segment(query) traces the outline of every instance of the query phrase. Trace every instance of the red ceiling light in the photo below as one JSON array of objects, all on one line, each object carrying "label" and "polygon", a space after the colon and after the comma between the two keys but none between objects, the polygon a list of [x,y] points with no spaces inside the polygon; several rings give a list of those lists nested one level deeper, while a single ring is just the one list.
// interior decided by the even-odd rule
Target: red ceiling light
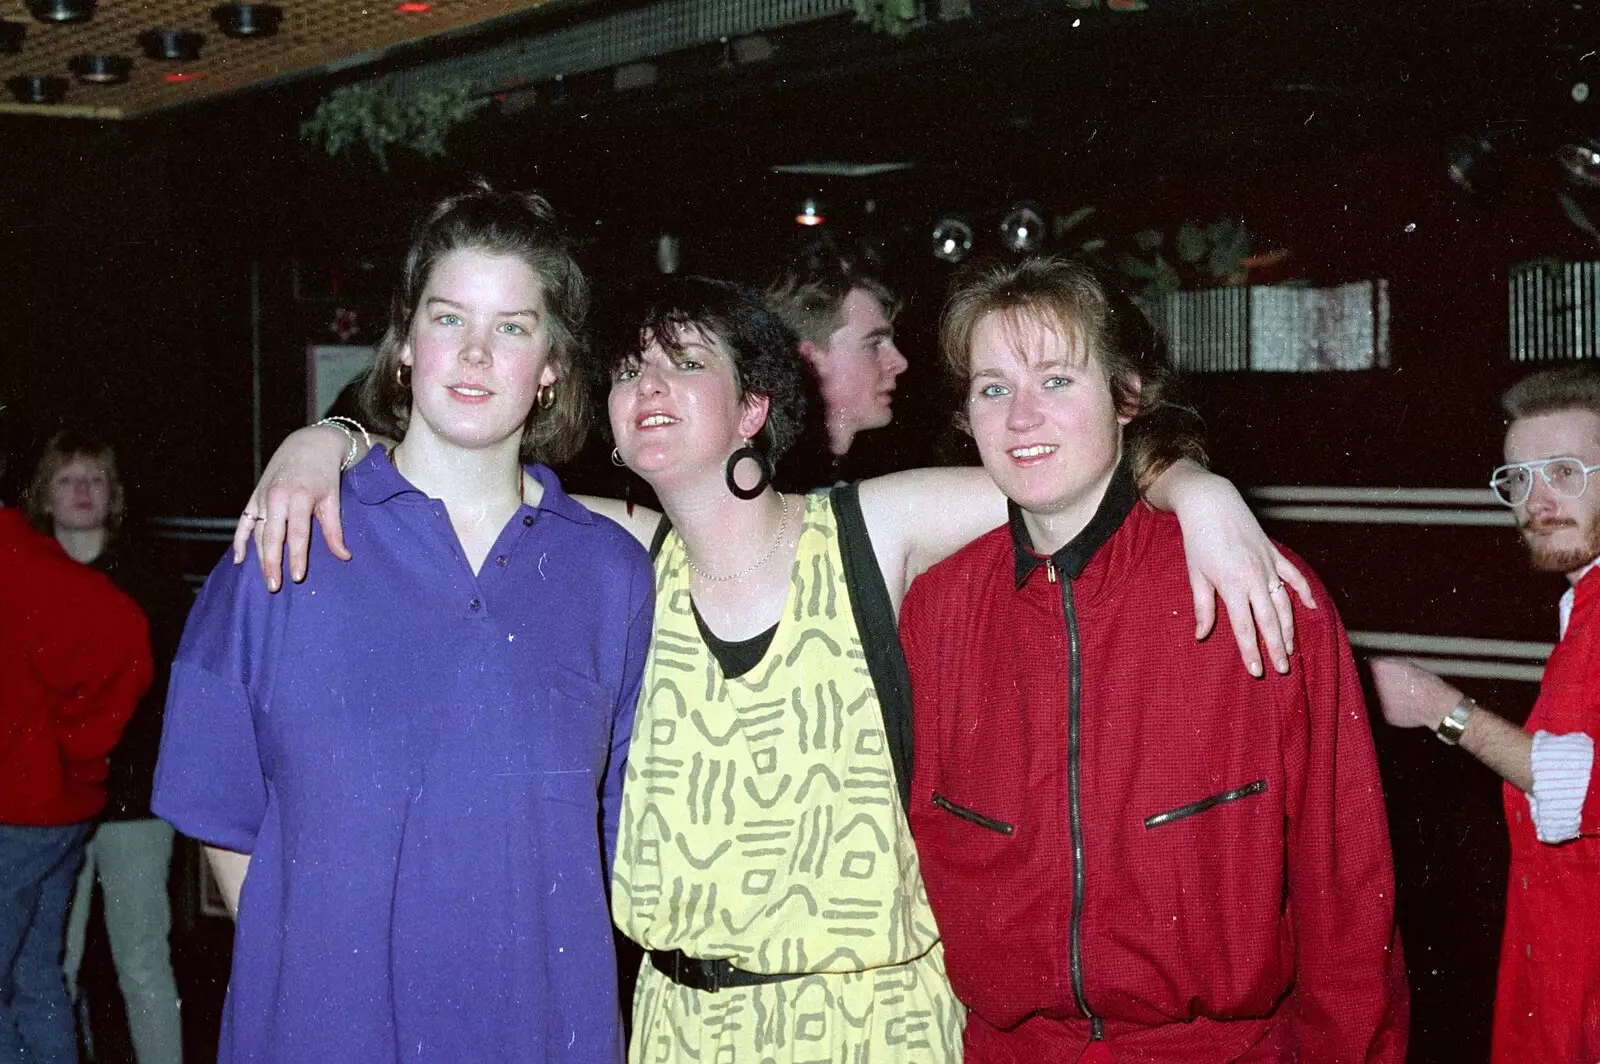
[{"label": "red ceiling light", "polygon": [[807,197],[800,205],[794,218],[796,224],[809,227],[825,224],[826,218],[822,205],[816,197]]},{"label": "red ceiling light", "polygon": [[395,6],[395,12],[406,14],[413,14],[426,13],[432,11],[432,4],[418,0],[404,0]]},{"label": "red ceiling light", "polygon": [[199,73],[181,72],[169,72],[162,75],[162,80],[169,84],[183,84],[198,80],[205,75]]}]

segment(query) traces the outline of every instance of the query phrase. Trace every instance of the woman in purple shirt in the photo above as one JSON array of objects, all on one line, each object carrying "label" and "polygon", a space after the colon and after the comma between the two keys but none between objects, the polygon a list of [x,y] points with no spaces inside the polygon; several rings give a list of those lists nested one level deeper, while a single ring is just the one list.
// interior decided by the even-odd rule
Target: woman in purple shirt
[{"label": "woman in purple shirt", "polygon": [[343,478],[344,529],[360,556],[342,565],[329,555],[306,581],[273,596],[249,570],[220,563],[199,596],[174,668],[154,800],[155,812],[203,843],[239,921],[219,1056],[220,1061],[535,1061],[580,1064],[621,1059],[622,1035],[605,890],[626,752],[651,625],[653,584],[646,554],[626,531],[572,501],[543,462],[564,459],[581,445],[589,408],[578,339],[588,301],[586,284],[542,198],[477,190],[441,202],[423,223],[408,255],[391,325],[363,398],[373,422],[399,445],[374,449]]}]

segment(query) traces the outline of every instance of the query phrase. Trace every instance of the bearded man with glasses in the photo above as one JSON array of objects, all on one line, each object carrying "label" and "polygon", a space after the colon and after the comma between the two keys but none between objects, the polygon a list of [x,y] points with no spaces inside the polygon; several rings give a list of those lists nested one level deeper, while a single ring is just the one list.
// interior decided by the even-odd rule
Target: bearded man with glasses
[{"label": "bearded man with glasses", "polygon": [[1600,734],[1600,561],[1600,487],[1590,475],[1600,469],[1600,372],[1581,367],[1541,372],[1519,382],[1501,400],[1510,421],[1504,444],[1506,464],[1493,471],[1490,487],[1512,510],[1536,571],[1565,573],[1571,585],[1560,602],[1560,639],[1546,666],[1537,701],[1523,729],[1488,710],[1429,672],[1399,659],[1375,659],[1372,674],[1386,720],[1398,727],[1431,727],[1442,741],[1467,751],[1503,776],[1511,862],[1493,1038],[1492,1064],[1590,1062],[1600,1059],[1600,877],[1600,784],[1594,773],[1594,737]]}]

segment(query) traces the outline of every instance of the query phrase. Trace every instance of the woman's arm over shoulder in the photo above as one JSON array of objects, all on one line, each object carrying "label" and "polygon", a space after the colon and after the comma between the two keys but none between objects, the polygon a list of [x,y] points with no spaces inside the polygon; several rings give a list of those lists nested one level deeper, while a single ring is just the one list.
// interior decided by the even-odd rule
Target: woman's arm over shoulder
[{"label": "woman's arm over shoulder", "polygon": [[286,546],[291,579],[297,583],[305,579],[313,516],[319,521],[325,542],[336,557],[348,561],[351,556],[344,542],[340,517],[340,488],[341,464],[353,445],[359,457],[367,452],[362,443],[351,441],[346,433],[330,427],[313,425],[291,433],[274,453],[240,515],[233,541],[233,560],[236,565],[245,560],[247,542],[255,542],[261,571],[268,589],[275,592],[282,584],[283,561]]},{"label": "woman's arm over shoulder", "polygon": [[651,508],[627,503],[621,500],[578,494],[570,497],[589,510],[613,521],[625,529],[645,548],[649,549],[663,514]]},{"label": "woman's arm over shoulder", "polygon": [[1278,672],[1287,672],[1294,645],[1294,616],[1291,592],[1297,593],[1307,609],[1317,608],[1310,587],[1298,569],[1268,538],[1235,486],[1186,458],[1172,463],[1142,490],[1147,500],[1156,508],[1177,514],[1182,532],[1196,618],[1196,640],[1207,637],[1215,623],[1217,598],[1223,601],[1240,654],[1253,675],[1261,676],[1263,669],[1258,634]]},{"label": "woman's arm over shoulder", "polygon": [[914,469],[860,482],[859,491],[862,514],[896,611],[915,577],[1007,520],[1007,500],[981,467]]}]

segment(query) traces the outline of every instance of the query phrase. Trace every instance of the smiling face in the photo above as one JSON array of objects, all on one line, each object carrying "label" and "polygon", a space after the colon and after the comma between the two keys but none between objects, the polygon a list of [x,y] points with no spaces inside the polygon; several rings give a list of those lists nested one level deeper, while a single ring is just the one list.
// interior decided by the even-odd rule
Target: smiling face
[{"label": "smiling face", "polygon": [[[1600,484],[1591,473],[1584,493],[1573,499],[1557,495],[1538,473],[1533,474],[1528,500],[1513,508],[1521,534],[1529,547],[1533,566],[1540,571],[1572,573],[1582,569],[1600,555]],[[1558,457],[1577,457],[1585,466],[1600,465],[1600,415],[1588,410],[1569,408],[1513,420],[1503,445],[1506,463],[1528,462]]]},{"label": "smiling face", "polygon": [[713,476],[720,482],[727,457],[762,428],[768,410],[766,397],[748,395],[741,400],[731,359],[717,338],[694,325],[676,328],[671,347],[653,339],[636,358],[623,361],[615,369],[608,400],[609,417],[617,449],[625,464],[652,484],[658,492]]},{"label": "smiling face", "polygon": [[419,432],[456,446],[474,449],[507,445],[516,450],[539,388],[556,382],[543,284],[534,270],[520,259],[460,248],[438,258],[423,289],[399,360],[411,368],[412,405],[407,438]]},{"label": "smiling face", "polygon": [[1066,543],[1086,525],[1098,507],[1120,457],[1122,427],[1131,419],[1116,409],[1109,380],[1098,359],[1085,352],[1079,338],[1031,313],[1013,310],[987,313],[971,334],[969,385],[965,409],[985,470],[1006,495],[1022,508],[1036,549],[1049,554]]}]

